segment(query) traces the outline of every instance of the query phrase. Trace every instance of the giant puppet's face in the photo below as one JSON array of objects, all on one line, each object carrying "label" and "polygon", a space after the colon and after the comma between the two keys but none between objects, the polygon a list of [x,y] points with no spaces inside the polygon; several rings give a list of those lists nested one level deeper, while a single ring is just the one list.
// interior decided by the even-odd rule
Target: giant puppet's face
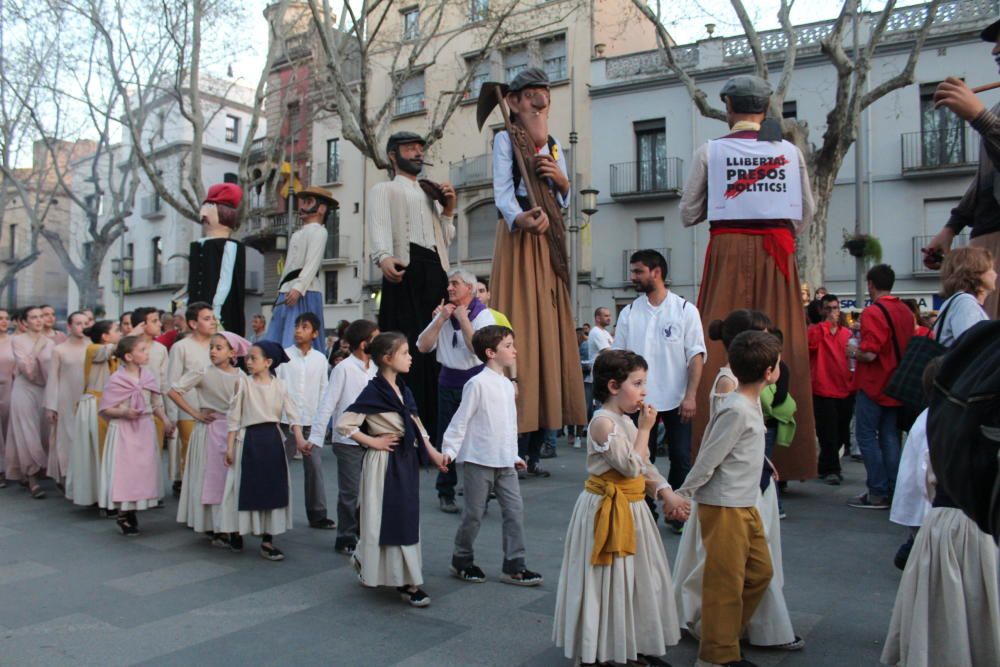
[{"label": "giant puppet's face", "polygon": [[510,93],[505,97],[511,111],[517,115],[518,122],[525,128],[538,148],[547,144],[549,134],[548,129],[548,121],[551,97],[549,89],[542,87],[529,87],[517,93]]},{"label": "giant puppet's face", "polygon": [[212,203],[203,203],[200,209],[201,225],[202,223],[203,236],[213,238],[222,237],[227,238],[231,235],[233,230],[220,222],[219,209],[219,205]]}]

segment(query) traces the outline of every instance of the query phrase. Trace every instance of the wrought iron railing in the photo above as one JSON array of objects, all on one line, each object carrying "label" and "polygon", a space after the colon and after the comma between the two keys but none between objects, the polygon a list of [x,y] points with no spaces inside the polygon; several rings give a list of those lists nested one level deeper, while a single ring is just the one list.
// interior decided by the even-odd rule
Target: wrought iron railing
[{"label": "wrought iron railing", "polygon": [[662,158],[664,159],[619,163],[610,165],[611,197],[649,195],[678,195],[682,187],[682,173],[683,161],[679,158]]},{"label": "wrought iron railing", "polygon": [[977,133],[967,130],[964,125],[956,125],[945,129],[905,133],[901,135],[901,153],[902,169],[904,173],[922,170],[969,166],[977,162]]},{"label": "wrought iron railing", "polygon": [[490,155],[484,154],[449,163],[449,177],[452,184],[455,188],[492,183],[492,160]]},{"label": "wrought iron railing", "polygon": [[422,111],[425,107],[424,93],[419,93],[397,97],[395,103],[395,115],[402,115]]},{"label": "wrought iron railing", "polygon": [[[937,275],[940,271],[927,268],[923,262],[924,255],[922,249],[928,247],[934,237],[932,236],[914,236],[912,239],[912,271],[914,275]],[[954,237],[951,248],[955,248],[967,246],[969,239],[965,234]]]}]

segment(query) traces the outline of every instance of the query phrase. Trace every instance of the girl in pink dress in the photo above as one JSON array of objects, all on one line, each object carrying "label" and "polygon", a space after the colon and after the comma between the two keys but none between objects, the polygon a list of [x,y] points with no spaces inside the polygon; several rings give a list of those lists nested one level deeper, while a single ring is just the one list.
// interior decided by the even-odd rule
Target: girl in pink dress
[{"label": "girl in pink dress", "polygon": [[44,324],[42,310],[37,307],[28,307],[21,312],[19,318],[25,326],[25,333],[14,337],[12,343],[16,372],[11,394],[10,419],[6,456],[7,475],[10,479],[23,480],[29,492],[36,499],[45,498],[45,493],[39,484],[39,478],[44,472],[48,462],[48,455],[45,445],[48,425],[44,415],[44,398],[48,367],[53,346],[52,340],[43,335]]},{"label": "girl in pink dress", "polygon": [[116,522],[124,536],[139,535],[136,511],[156,507],[162,495],[160,456],[153,415],[163,422],[165,435],[172,436],[175,426],[166,418],[159,387],[153,375],[143,367],[148,362],[149,345],[143,337],[132,336],[120,339],[115,354],[122,366],[108,380],[99,403],[99,414],[110,422],[102,462],[100,488],[102,498],[110,509],[118,510]]},{"label": "girl in pink dress", "polygon": [[12,338],[7,334],[10,327],[10,315],[8,310],[0,308],[0,488],[6,487],[5,444],[9,420],[10,401],[12,387],[15,371],[15,366],[11,344]]}]

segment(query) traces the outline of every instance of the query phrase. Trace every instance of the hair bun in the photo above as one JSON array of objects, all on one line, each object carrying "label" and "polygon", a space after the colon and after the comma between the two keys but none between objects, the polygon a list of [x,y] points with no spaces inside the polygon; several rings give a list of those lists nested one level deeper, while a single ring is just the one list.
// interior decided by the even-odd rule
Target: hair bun
[{"label": "hair bun", "polygon": [[710,322],[708,326],[708,333],[710,340],[717,341],[721,341],[723,332],[723,321],[717,319]]}]

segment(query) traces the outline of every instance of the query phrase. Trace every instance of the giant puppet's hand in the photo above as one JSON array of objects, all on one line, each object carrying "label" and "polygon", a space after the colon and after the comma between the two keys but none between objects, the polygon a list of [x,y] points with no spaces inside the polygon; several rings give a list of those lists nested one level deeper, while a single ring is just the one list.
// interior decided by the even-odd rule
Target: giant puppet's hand
[{"label": "giant puppet's hand", "polygon": [[517,215],[514,222],[516,228],[521,229],[533,234],[540,235],[545,234],[549,227],[550,223],[548,216],[541,207],[536,207]]},{"label": "giant puppet's hand", "polygon": [[568,177],[564,174],[557,161],[550,155],[540,155],[535,156],[535,166],[536,172],[541,178],[549,180],[559,191],[564,197],[569,193],[570,185]]},{"label": "giant puppet's hand", "polygon": [[985,106],[964,81],[955,77],[949,77],[938,85],[933,97],[935,108],[946,107],[967,122],[973,121],[985,110]]}]

